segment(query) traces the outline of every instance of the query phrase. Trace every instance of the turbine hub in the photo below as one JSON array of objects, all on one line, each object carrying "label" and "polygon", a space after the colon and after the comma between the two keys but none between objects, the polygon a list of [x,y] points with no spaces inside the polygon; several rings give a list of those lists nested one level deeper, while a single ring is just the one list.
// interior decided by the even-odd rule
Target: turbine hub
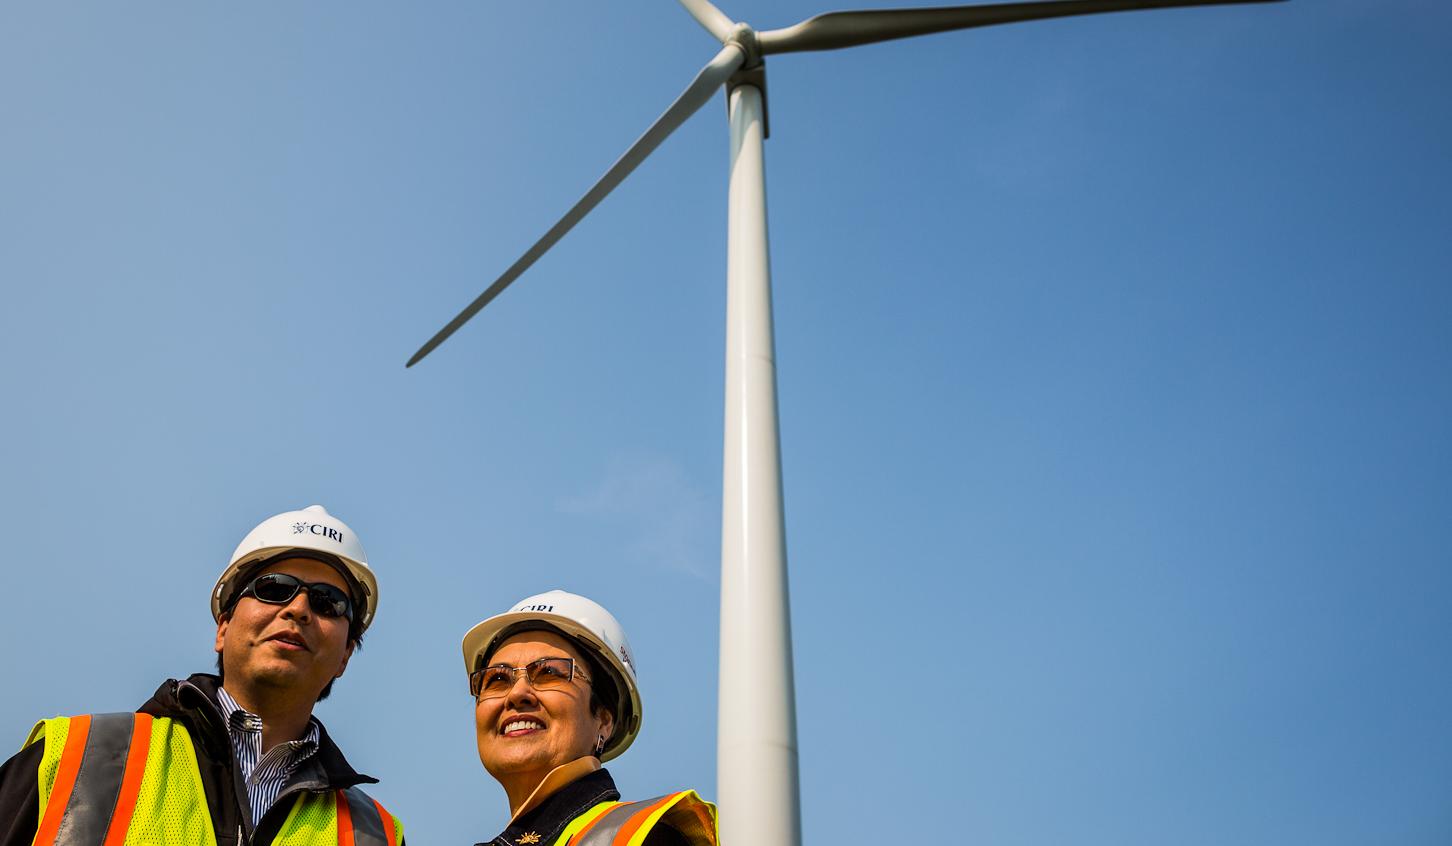
[{"label": "turbine hub", "polygon": [[742,69],[751,69],[761,64],[763,55],[757,33],[747,24],[738,21],[733,27],[730,34],[724,43],[737,45],[746,57]]}]

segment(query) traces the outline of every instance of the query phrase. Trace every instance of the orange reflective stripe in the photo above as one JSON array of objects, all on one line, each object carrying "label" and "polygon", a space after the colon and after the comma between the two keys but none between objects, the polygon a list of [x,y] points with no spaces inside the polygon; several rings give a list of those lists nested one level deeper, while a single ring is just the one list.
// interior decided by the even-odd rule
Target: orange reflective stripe
[{"label": "orange reflective stripe", "polygon": [[688,795],[667,809],[660,819],[660,823],[669,825],[686,838],[689,843],[716,846],[718,839],[716,820],[711,806],[697,796]]},{"label": "orange reflective stripe", "polygon": [[395,823],[392,817],[377,800],[373,800],[373,803],[377,808],[383,827],[388,846],[397,846],[397,836],[395,828]]},{"label": "orange reflective stripe", "polygon": [[593,819],[588,822],[578,831],[573,835],[566,846],[574,846],[581,841],[590,831],[590,830],[604,819],[614,807],[618,807],[618,803],[604,810]]},{"label": "orange reflective stripe", "polygon": [[336,795],[336,815],[339,846],[354,846],[354,835],[350,810],[345,790],[337,790]]},{"label": "orange reflective stripe", "polygon": [[662,807],[676,800],[682,794],[676,793],[667,796],[638,812],[623,824],[613,841],[613,846],[627,846],[631,839],[651,815]]},{"label": "orange reflective stripe", "polygon": [[90,715],[82,715],[70,719],[67,736],[61,759],[58,766],[57,775],[45,812],[33,842],[34,846],[53,846],[76,780],[90,727]]},{"label": "orange reflective stripe", "polygon": [[152,716],[145,714],[136,714],[132,736],[117,804],[103,846],[123,846],[135,808],[145,770],[152,730]]}]

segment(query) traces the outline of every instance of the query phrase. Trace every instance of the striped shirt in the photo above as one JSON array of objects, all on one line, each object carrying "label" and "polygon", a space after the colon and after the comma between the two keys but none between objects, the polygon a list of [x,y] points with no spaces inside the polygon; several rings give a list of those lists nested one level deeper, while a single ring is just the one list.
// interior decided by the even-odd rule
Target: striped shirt
[{"label": "striped shirt", "polygon": [[320,733],[318,722],[310,718],[305,736],[298,740],[281,742],[262,755],[262,721],[260,717],[243,709],[224,688],[218,687],[218,704],[224,716],[251,807],[250,814],[253,827],[257,826],[265,812],[271,807],[297,768],[315,754],[318,748]]}]

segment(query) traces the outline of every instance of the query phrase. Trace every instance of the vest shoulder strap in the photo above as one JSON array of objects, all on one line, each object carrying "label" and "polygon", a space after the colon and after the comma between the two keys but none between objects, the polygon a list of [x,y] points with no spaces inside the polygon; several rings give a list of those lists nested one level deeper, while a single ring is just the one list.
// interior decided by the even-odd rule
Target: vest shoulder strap
[{"label": "vest shoulder strap", "polygon": [[44,781],[50,776],[48,797],[37,830],[33,846],[122,846],[134,812],[149,751],[153,718],[147,714],[114,713],[49,719],[32,731],[31,741],[45,738],[48,746],[42,760],[42,791],[46,788]]},{"label": "vest shoulder strap", "polygon": [[682,834],[692,846],[717,846],[715,807],[703,800],[693,791],[686,790],[651,799],[614,805],[577,832],[569,841],[568,846],[640,846],[651,829],[662,820]]},{"label": "vest shoulder strap", "polygon": [[335,795],[338,838],[338,846],[398,846],[403,840],[402,824],[379,803],[358,787],[336,790]]}]

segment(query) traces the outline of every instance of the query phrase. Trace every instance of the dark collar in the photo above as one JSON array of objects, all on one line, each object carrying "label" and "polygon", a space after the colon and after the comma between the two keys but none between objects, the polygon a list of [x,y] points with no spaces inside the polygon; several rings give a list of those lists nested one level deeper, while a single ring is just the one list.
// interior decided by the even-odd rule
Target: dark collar
[{"label": "dark collar", "polygon": [[497,846],[551,846],[566,826],[583,812],[601,802],[619,800],[620,794],[607,770],[601,769],[580,778],[562,788],[511,824],[491,842]]},{"label": "dark collar", "polygon": [[[151,699],[139,708],[140,712],[184,721],[209,749],[215,760],[227,760],[231,755],[231,744],[225,720],[217,703],[216,691],[220,684],[219,677],[208,674],[196,674],[183,681],[169,680],[161,685]],[[318,750],[315,756],[324,773],[329,787],[344,788],[367,783],[377,783],[377,779],[355,771],[329,736],[325,727],[319,722]]]}]

